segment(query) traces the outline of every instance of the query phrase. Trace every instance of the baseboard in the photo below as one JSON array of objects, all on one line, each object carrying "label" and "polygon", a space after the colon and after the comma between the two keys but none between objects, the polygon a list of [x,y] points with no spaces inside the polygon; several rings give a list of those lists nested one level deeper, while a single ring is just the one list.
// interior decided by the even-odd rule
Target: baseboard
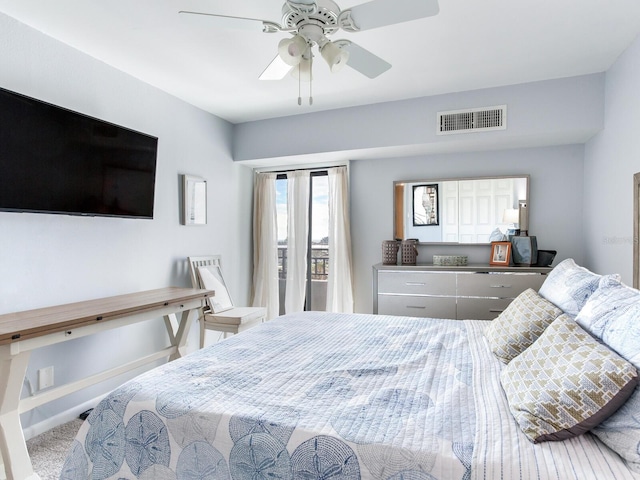
[{"label": "baseboard", "polygon": [[89,409],[94,407],[103,399],[105,395],[102,395],[98,397],[87,401],[80,405],[66,411],[60,413],[43,421],[23,429],[25,440],[28,440],[54,428],[58,426],[78,418],[80,414]]}]

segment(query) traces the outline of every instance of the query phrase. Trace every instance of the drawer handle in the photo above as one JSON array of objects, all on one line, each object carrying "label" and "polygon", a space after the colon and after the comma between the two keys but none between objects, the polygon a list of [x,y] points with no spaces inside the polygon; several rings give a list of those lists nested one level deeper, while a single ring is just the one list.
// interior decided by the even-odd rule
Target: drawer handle
[{"label": "drawer handle", "polygon": [[490,285],[490,288],[510,288],[513,286],[511,285]]},{"label": "drawer handle", "polygon": [[407,305],[406,308],[411,309],[422,309],[422,310],[426,309],[426,306],[415,306]]},{"label": "drawer handle", "polygon": [[405,285],[408,286],[425,286],[425,283],[413,282],[406,282]]},{"label": "drawer handle", "polygon": [[501,309],[489,309],[489,312],[492,313],[501,313],[505,310]]}]

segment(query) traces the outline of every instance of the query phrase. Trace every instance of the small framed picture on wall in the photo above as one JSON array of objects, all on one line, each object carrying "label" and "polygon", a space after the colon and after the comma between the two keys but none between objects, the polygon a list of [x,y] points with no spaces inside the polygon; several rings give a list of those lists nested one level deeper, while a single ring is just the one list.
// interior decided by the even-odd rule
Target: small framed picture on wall
[{"label": "small framed picture on wall", "polygon": [[182,225],[206,225],[207,221],[207,182],[202,178],[191,175],[183,175],[183,202]]},{"label": "small framed picture on wall", "polygon": [[491,250],[490,265],[495,266],[509,266],[511,258],[511,250],[512,246],[510,242],[506,241],[499,242],[491,242]]}]

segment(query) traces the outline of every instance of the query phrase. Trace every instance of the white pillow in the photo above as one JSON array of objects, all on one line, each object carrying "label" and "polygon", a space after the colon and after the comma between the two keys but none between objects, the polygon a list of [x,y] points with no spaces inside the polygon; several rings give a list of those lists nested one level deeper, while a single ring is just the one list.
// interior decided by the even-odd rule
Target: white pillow
[{"label": "white pillow", "polygon": [[207,300],[214,314],[215,313],[219,313],[233,308],[233,305],[230,296],[223,279],[219,266],[211,265],[213,266],[208,266],[198,267],[197,271],[200,278],[200,283],[204,289],[215,291],[215,295],[207,298]]},{"label": "white pillow", "polygon": [[[640,365],[640,356],[634,361],[628,354],[640,355],[640,343],[638,343],[638,336],[640,332],[637,313],[640,308],[640,291],[626,285],[617,279],[606,276],[601,279],[598,288],[588,300],[576,318],[577,323],[583,328],[594,336],[602,341],[637,366]],[[629,345],[630,349],[625,349],[625,345]]]},{"label": "white pillow", "polygon": [[[560,263],[549,273],[547,278],[539,290],[539,294],[544,298],[551,302],[568,314],[574,317],[576,317],[588,299],[598,287],[602,275],[596,274],[581,266],[577,265],[573,259],[569,258]],[[619,278],[619,276],[615,275],[611,278]]]}]

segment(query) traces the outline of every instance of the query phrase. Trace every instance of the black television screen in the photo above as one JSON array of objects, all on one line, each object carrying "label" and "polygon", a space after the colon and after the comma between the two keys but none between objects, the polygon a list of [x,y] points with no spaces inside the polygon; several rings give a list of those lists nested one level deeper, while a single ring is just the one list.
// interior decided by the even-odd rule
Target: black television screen
[{"label": "black television screen", "polygon": [[157,138],[59,107],[0,88],[0,211],[54,213],[77,215],[153,218],[157,144]]}]

